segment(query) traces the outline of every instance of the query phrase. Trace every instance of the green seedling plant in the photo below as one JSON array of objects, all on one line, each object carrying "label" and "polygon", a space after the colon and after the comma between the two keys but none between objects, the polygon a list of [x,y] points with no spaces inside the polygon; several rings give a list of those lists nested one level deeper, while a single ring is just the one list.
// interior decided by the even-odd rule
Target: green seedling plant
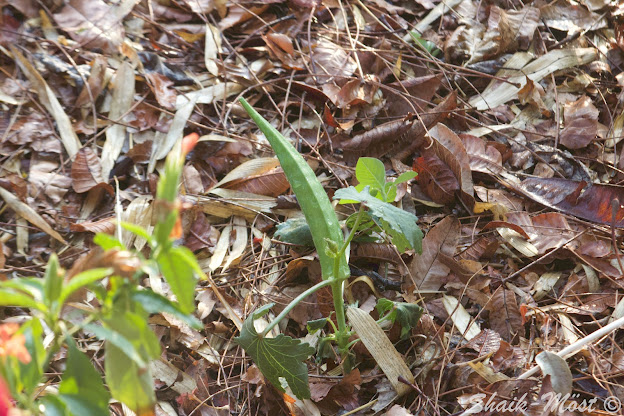
[{"label": "green seedling plant", "polygon": [[[359,210],[347,219],[346,223],[349,230],[345,237],[333,207],[321,184],[312,170],[298,151],[266,120],[242,98],[240,102],[271,144],[302,209],[312,241],[317,251],[321,268],[322,280],[298,296],[258,334],[253,322],[268,313],[272,304],[263,306],[250,315],[244,322],[239,337],[234,339],[251,357],[267,379],[278,389],[285,393],[285,383],[299,399],[310,398],[307,370],[304,361],[316,351],[308,344],[283,334],[271,338],[266,335],[301,301],[323,287],[330,287],[333,299],[335,320],[326,319],[310,322],[308,328],[311,332],[323,328],[329,322],[334,332],[323,341],[335,343],[341,358],[344,373],[351,371],[350,350],[355,341],[349,340],[354,334],[346,321],[344,297],[345,282],[350,276],[348,261],[349,246],[359,231],[387,235],[400,251],[411,249],[421,252],[422,233],[417,225],[415,216],[391,204],[396,196],[396,186],[414,177],[416,172],[407,172],[392,182],[387,182],[382,162],[371,158],[361,158],[357,165],[355,174],[360,184],[335,191],[334,199],[344,204],[359,204]],[[297,233],[304,232],[306,227],[299,221]],[[398,308],[393,301],[393,306],[383,310],[390,313]],[[396,319],[396,312],[387,319]]]},{"label": "green seedling plant", "polygon": [[[50,414],[68,416],[109,415],[108,403],[111,397],[125,404],[139,415],[152,415],[156,400],[149,362],[160,357],[160,342],[148,324],[149,314],[167,312],[199,330],[203,325],[191,314],[194,310],[194,289],[201,272],[193,253],[185,247],[176,246],[175,241],[179,236],[179,212],[178,187],[185,157],[198,138],[194,133],[178,143],[166,159],[164,171],[159,182],[155,202],[157,219],[153,234],[134,224],[119,223],[117,235],[97,234],[93,240],[103,249],[88,262],[85,270],[69,278],[60,265],[56,255],[52,255],[43,278],[14,278],[0,283],[0,306],[29,308],[31,318],[19,327],[16,336],[23,340],[24,351],[18,356],[0,356],[0,378],[24,415]],[[74,339],[82,332],[104,341],[104,373],[106,386],[88,355],[81,351]],[[66,350],[65,368],[57,392],[42,392],[47,372],[56,354]],[[126,248],[120,241],[121,227],[146,239],[151,249],[149,258]],[[178,301],[173,301],[140,285],[141,278],[150,275],[163,275]],[[96,300],[90,308],[73,309],[68,305],[80,289],[92,292]],[[44,347],[44,334],[52,334],[47,337]]]}]

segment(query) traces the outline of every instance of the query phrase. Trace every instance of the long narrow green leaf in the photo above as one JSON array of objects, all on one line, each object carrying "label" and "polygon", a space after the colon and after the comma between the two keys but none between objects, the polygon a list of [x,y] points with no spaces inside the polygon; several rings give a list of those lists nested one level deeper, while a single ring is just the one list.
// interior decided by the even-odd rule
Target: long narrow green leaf
[{"label": "long narrow green leaf", "polygon": [[[274,150],[289,182],[295,194],[309,225],[321,265],[323,278],[326,279],[333,275],[334,260],[328,253],[328,239],[333,243],[334,247],[341,247],[343,243],[343,235],[336,214],[326,193],[313,171],[299,153],[288,140],[248,104],[243,98],[239,101],[264,134]],[[337,279],[343,279],[349,276],[349,268],[344,254],[340,260]]]}]

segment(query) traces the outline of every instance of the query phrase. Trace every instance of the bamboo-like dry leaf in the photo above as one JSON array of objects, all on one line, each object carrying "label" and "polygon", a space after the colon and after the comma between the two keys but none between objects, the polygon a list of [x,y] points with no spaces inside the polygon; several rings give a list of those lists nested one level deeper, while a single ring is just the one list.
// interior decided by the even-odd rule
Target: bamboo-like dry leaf
[{"label": "bamboo-like dry leaf", "polygon": [[217,62],[217,56],[221,48],[221,34],[220,30],[216,27],[208,23],[206,24],[204,57],[205,61],[205,65],[208,72],[217,77],[219,73]]},{"label": "bamboo-like dry leaf", "polygon": [[399,396],[407,393],[412,390],[409,386],[399,381],[399,376],[410,382],[414,383],[414,377],[402,357],[377,323],[369,314],[361,309],[353,307],[347,307],[347,317],[354,330],[358,335],[363,343],[376,361],[392,385]]},{"label": "bamboo-like dry leaf", "polygon": [[70,120],[53,92],[44,79],[29,61],[23,56],[19,50],[12,46],[10,48],[13,55],[16,59],[16,62],[25,74],[36,91],[41,102],[46,109],[52,116],[56,122],[61,140],[70,158],[73,158],[80,148],[82,146],[73,128]]},{"label": "bamboo-like dry leaf", "polygon": [[17,214],[26,219],[26,220],[51,236],[66,245],[67,243],[60,234],[53,229],[31,206],[21,201],[14,195],[2,187],[0,187],[0,197],[2,197],[10,208],[14,210]]},{"label": "bamboo-like dry leaf", "polygon": [[[112,82],[112,99],[109,117],[113,123],[120,122],[130,109],[132,105],[135,91],[135,87],[134,68],[127,62],[123,62],[120,66]],[[103,178],[108,179],[111,170],[120,154],[126,138],[126,127],[121,124],[112,124],[106,131],[106,140],[102,149],[101,159]]]},{"label": "bamboo-like dry leaf", "polygon": [[505,68],[517,68],[512,72],[505,69],[497,73],[497,77],[507,78],[509,82],[502,82],[494,79],[483,92],[469,100],[469,104],[479,110],[486,110],[503,104],[517,96],[520,88],[512,84],[523,85],[527,83],[527,78],[534,82],[538,82],[548,75],[560,70],[589,63],[597,58],[597,50],[593,48],[570,49],[555,49],[525,65],[519,70],[518,63],[531,58],[525,52],[518,52],[505,64]]},{"label": "bamboo-like dry leaf", "polygon": [[481,331],[478,324],[474,321],[470,315],[455,297],[444,295],[443,300],[443,304],[451,319],[457,328],[458,332],[463,335],[465,339],[469,341],[479,335]]},{"label": "bamboo-like dry leaf", "polygon": [[248,235],[247,231],[246,222],[243,218],[239,217],[233,217],[233,231],[236,232],[234,241],[232,244],[228,255],[224,262],[222,271],[226,271],[229,266],[235,261],[239,259],[247,247],[248,239],[247,240]]}]

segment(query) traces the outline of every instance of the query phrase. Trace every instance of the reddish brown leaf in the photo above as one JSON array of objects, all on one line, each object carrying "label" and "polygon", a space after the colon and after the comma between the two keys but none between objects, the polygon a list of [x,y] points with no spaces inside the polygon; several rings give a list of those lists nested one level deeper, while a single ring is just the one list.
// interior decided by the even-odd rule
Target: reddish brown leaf
[{"label": "reddish brown leaf", "polygon": [[419,157],[415,161],[414,170],[418,172],[417,180],[419,185],[428,196],[435,202],[441,204],[447,204],[455,200],[455,194],[459,189],[459,182],[449,167],[445,164],[436,156],[432,150],[429,149],[424,152],[424,156]]},{"label": "reddish brown leaf", "polygon": [[113,234],[115,230],[115,217],[111,216],[106,218],[95,221],[87,221],[70,225],[70,230],[76,232],[85,232],[100,233]]},{"label": "reddish brown leaf", "polygon": [[343,147],[350,155],[356,157],[363,155],[377,157],[389,154],[400,160],[404,159],[411,155],[416,149],[422,145],[426,130],[447,117],[449,113],[457,106],[456,95],[453,91],[444,100],[429,113],[420,115],[420,121],[412,116],[382,124],[345,142]]},{"label": "reddish brown leaf", "polygon": [[488,259],[492,257],[495,253],[500,244],[497,240],[489,238],[490,237],[481,236],[472,244],[458,256],[461,260],[462,259],[477,261],[483,258]]},{"label": "reddish brown leaf", "polygon": [[[440,77],[435,75],[430,75],[426,76],[411,78],[389,84],[396,92],[392,90],[384,90],[384,95],[388,96],[388,104],[387,113],[391,116],[402,116],[417,111],[421,113],[425,112],[433,96],[438,89],[441,81]],[[408,93],[408,98],[403,94]]]},{"label": "reddish brown leaf", "polygon": [[527,239],[527,240],[531,238],[522,227],[512,223],[503,221],[491,221],[481,230],[484,231],[489,229],[504,228],[509,228],[517,232]]},{"label": "reddish brown leaf", "polygon": [[184,245],[192,251],[196,251],[205,248],[214,248],[217,243],[219,236],[219,231],[206,220],[206,215],[202,212],[198,211],[192,223],[186,238]]},{"label": "reddish brown leaf", "polygon": [[470,167],[470,159],[460,139],[456,134],[443,124],[439,123],[429,130],[429,136],[433,141],[432,148],[436,154],[451,170],[459,182],[460,188],[460,199],[471,212],[475,202],[474,197],[474,189]]},{"label": "reddish brown leaf", "polygon": [[519,332],[522,327],[522,319],[514,292],[503,288],[503,286],[499,286],[492,296],[491,300],[487,307],[490,312],[490,319],[491,329],[497,331],[505,341],[510,342],[514,335]]},{"label": "reddish brown leaf", "polygon": [[102,179],[102,171],[100,161],[95,152],[90,147],[83,147],[78,152],[72,165],[71,171],[72,187],[76,193],[81,193],[86,192],[96,187],[101,186],[105,188],[109,193],[114,194],[113,188]]},{"label": "reddish brown leaf", "polygon": [[169,87],[174,86],[174,82],[164,75],[154,72],[146,72],[145,76],[148,81],[156,99],[161,106],[171,110],[176,108],[176,101],[177,95],[175,90]]},{"label": "reddish brown leaf", "polygon": [[503,169],[502,164],[502,157],[499,151],[492,146],[487,146],[485,141],[475,136],[467,134],[459,134],[469,158],[470,170],[489,174],[498,173]]},{"label": "reddish brown leaf", "polygon": [[[580,196],[576,197],[578,189],[582,182],[559,178],[528,178],[519,183],[507,182],[512,189],[543,205],[573,216],[601,224],[612,224],[612,200],[624,201],[624,187],[607,184],[589,184],[582,188]],[[615,215],[615,227],[624,228],[624,209],[618,205]]]},{"label": "reddish brown leaf", "polygon": [[448,256],[453,256],[459,237],[459,230],[460,224],[456,217],[448,216],[441,221],[433,228],[426,235],[422,242],[423,250],[421,255],[416,255],[409,265],[410,272],[416,288],[422,291],[434,291],[439,289],[442,283],[441,279],[447,276],[450,269],[440,261],[439,254],[443,253]]},{"label": "reddish brown leaf", "polygon": [[263,174],[251,176],[245,179],[230,182],[222,186],[227,189],[233,189],[245,192],[276,197],[286,191],[290,186],[290,185],[281,167],[277,167]]}]

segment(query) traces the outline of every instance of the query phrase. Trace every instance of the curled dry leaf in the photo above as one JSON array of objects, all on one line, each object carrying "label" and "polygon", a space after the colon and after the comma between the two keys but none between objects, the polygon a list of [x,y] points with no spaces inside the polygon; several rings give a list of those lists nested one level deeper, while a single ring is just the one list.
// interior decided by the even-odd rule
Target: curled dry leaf
[{"label": "curled dry leaf", "polygon": [[91,148],[85,147],[80,149],[72,165],[71,171],[72,187],[76,193],[83,193],[97,187],[103,187],[112,195],[114,195],[114,191],[112,187],[102,179],[102,170],[99,158]]}]

